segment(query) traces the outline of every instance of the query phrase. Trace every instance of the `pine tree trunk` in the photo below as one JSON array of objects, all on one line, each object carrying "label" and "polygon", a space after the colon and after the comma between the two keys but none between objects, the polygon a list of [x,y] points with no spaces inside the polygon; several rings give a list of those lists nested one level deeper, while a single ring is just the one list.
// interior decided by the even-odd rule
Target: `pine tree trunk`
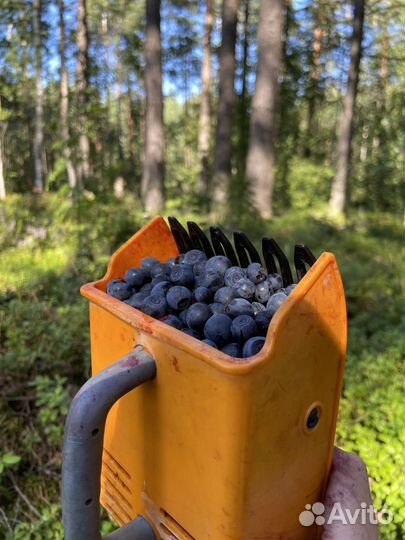
[{"label": "pine tree trunk", "polygon": [[123,93],[122,89],[123,85],[122,76],[122,66],[120,53],[119,48],[119,43],[116,43],[114,48],[115,54],[115,97],[116,115],[115,124],[116,122],[117,138],[118,154],[120,162],[124,160],[125,153],[124,136],[122,127],[123,123],[122,121],[123,111]]},{"label": "pine tree trunk", "polygon": [[313,34],[313,40],[312,63],[308,92],[308,106],[307,127],[307,131],[304,144],[304,152],[307,157],[309,157],[311,153],[311,144],[314,138],[316,129],[316,103],[318,95],[318,91],[320,70],[320,58],[322,47],[322,42],[324,37],[323,22],[323,15],[322,11],[323,7],[318,1],[314,8],[316,10],[315,17],[315,26]]},{"label": "pine tree trunk", "polygon": [[145,76],[146,104],[144,167],[141,188],[142,199],[145,209],[150,212],[157,212],[162,210],[164,206],[164,138],[163,115],[162,74],[160,19],[160,0],[146,0],[146,9]]},{"label": "pine tree trunk", "polygon": [[213,200],[217,207],[226,203],[231,176],[232,133],[234,98],[235,94],[234,89],[235,67],[235,51],[237,28],[237,16],[239,4],[239,0],[223,0],[222,23],[222,41],[220,50],[219,83],[219,93],[218,104],[213,182],[214,187]]},{"label": "pine tree trunk", "polygon": [[[140,195],[139,182],[140,175],[137,170],[138,165],[140,160],[139,155],[139,151],[140,145],[135,133],[137,125],[141,124],[135,114],[130,81],[128,76],[126,100],[127,100],[126,118],[126,122],[128,137],[128,149],[130,158],[133,181],[133,188],[136,192],[138,196]],[[138,128],[140,132],[140,127],[138,127]]]},{"label": "pine tree trunk", "polygon": [[362,51],[361,45],[363,34],[363,29],[365,5],[365,0],[355,0],[354,6],[353,27],[351,42],[350,63],[346,94],[344,100],[340,126],[337,155],[337,171],[332,186],[329,207],[332,214],[339,214],[344,212],[347,205],[347,197],[349,174],[352,136],[356,97],[358,85],[360,64]]},{"label": "pine tree trunk", "polygon": [[378,84],[377,87],[376,114],[374,119],[376,127],[373,137],[372,146],[373,150],[378,152],[380,147],[380,143],[382,120],[385,113],[386,89],[388,77],[388,63],[389,41],[389,36],[387,31],[385,31],[383,37],[381,55]]},{"label": "pine tree trunk", "polygon": [[64,0],[58,0],[60,32],[60,41],[59,45],[60,51],[60,128],[63,145],[63,154],[66,164],[66,169],[68,177],[68,182],[71,189],[75,189],[77,184],[76,172],[72,163],[70,145],[69,114],[69,93],[68,74],[66,66],[66,57],[65,53],[66,41],[65,31],[64,10]]},{"label": "pine tree trunk", "polygon": [[213,0],[206,0],[205,32],[204,36],[203,57],[201,76],[202,86],[199,125],[198,151],[200,166],[200,172],[198,190],[200,195],[208,198],[209,188],[210,169],[209,162],[210,138],[211,114],[211,41],[213,22]]},{"label": "pine tree trunk", "polygon": [[261,0],[258,33],[258,58],[255,93],[253,99],[250,126],[250,140],[247,161],[246,175],[253,188],[254,204],[262,217],[269,218],[273,215],[272,203],[275,169],[275,152],[278,116],[277,112],[279,92],[279,78],[282,68],[282,40],[284,24],[283,0]]},{"label": "pine tree trunk", "polygon": [[244,0],[243,40],[242,51],[242,87],[239,102],[239,109],[238,120],[239,124],[238,159],[238,173],[244,174],[246,163],[246,157],[248,145],[249,118],[248,115],[248,92],[247,88],[248,66],[249,38],[249,0]]},{"label": "pine tree trunk", "polygon": [[42,157],[43,155],[43,93],[42,70],[42,57],[41,22],[42,4],[41,0],[34,0],[34,13],[33,26],[35,53],[36,69],[35,116],[35,129],[33,145],[34,167],[34,180],[33,191],[36,193],[42,193],[44,188],[44,177]]},{"label": "pine tree trunk", "polygon": [[78,7],[77,46],[78,52],[76,78],[79,139],[79,152],[80,156],[79,163],[77,170],[78,183],[83,186],[89,178],[91,174],[90,157],[90,147],[89,138],[87,134],[87,107],[89,79],[89,52],[88,54],[89,43],[87,19],[87,0],[78,0]]}]

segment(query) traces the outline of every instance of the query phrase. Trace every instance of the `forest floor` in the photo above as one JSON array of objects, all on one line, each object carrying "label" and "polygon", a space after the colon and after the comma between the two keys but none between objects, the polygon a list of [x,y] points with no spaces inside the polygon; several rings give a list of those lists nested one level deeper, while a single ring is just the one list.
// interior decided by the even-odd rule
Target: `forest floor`
[{"label": "forest floor", "polygon": [[[62,540],[59,492],[63,424],[70,399],[89,374],[88,305],[79,293],[79,285],[104,275],[109,255],[148,220],[130,196],[123,201],[87,200],[77,203],[51,195],[39,199],[15,196],[0,206],[0,390],[0,539],[15,540]],[[368,465],[376,509],[389,508],[394,514],[394,521],[380,529],[384,540],[398,540],[405,536],[405,494],[401,486],[405,464],[405,402],[404,398],[405,378],[403,324],[403,233],[401,221],[387,214],[353,213],[344,224],[330,221],[321,213],[290,212],[266,222],[255,221],[248,215],[238,216],[238,226],[258,243],[262,235],[273,235],[289,255],[295,242],[307,243],[317,256],[324,250],[335,253],[342,272],[347,298],[349,321],[349,347],[343,397],[341,404],[337,442],[340,447],[358,452]],[[205,219],[194,216],[176,215],[182,222],[191,217],[204,225]],[[236,228],[234,219],[224,223],[225,229]],[[104,518],[103,533],[110,531],[112,525]]]}]

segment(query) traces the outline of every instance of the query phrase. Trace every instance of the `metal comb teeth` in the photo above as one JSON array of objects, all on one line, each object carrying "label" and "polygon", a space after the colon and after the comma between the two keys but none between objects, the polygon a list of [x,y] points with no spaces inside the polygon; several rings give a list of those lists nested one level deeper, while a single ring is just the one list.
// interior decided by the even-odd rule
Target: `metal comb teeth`
[{"label": "metal comb teeth", "polygon": [[[218,227],[210,227],[210,239],[195,222],[187,221],[187,231],[175,217],[169,217],[168,221],[174,238],[180,252],[185,253],[193,249],[202,250],[209,258],[215,255],[224,255],[229,258],[234,266],[246,267],[252,262],[258,262],[265,265],[269,273],[279,273],[283,280],[283,285],[286,287],[294,282],[289,262],[284,252],[273,238],[265,236],[262,240],[262,248],[263,260],[255,247],[245,233],[238,231],[233,233],[233,245],[222,230]],[[308,247],[303,244],[296,244],[294,248],[294,264],[298,283],[307,272],[307,266],[311,267],[315,262],[316,258]]]}]

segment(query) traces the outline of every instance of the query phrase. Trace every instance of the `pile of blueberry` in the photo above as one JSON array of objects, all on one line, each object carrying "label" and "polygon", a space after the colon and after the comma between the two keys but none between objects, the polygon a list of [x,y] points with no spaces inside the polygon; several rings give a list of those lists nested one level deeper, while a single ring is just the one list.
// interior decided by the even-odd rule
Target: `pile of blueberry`
[{"label": "pile of blueberry", "polygon": [[208,259],[204,252],[195,249],[161,263],[153,257],[144,258],[141,263],[141,267],[129,269],[125,275],[125,280],[114,279],[107,284],[107,293],[133,307],[189,335],[201,340],[207,344],[235,358],[247,358],[258,353],[263,346],[270,321],[278,308],[287,298],[296,284],[284,288],[281,276],[275,273],[270,274],[258,263],[252,263],[246,268],[235,267],[226,256],[215,256]]}]

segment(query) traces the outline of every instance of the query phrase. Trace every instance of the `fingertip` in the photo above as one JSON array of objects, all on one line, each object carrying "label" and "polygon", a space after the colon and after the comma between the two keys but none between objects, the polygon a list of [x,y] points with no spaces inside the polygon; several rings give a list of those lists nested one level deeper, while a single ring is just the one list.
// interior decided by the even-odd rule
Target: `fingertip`
[{"label": "fingertip", "polygon": [[366,472],[366,467],[363,461],[360,456],[355,453],[351,452],[347,452],[339,448],[335,448],[334,450],[333,467],[338,470],[353,471],[358,473],[362,473]]}]

